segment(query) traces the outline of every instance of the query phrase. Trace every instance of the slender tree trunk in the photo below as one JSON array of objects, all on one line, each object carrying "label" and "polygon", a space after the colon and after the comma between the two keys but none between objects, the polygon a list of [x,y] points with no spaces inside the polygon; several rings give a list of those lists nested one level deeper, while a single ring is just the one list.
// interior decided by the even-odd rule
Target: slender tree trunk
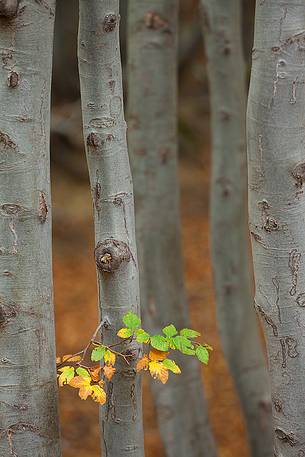
[{"label": "slender tree trunk", "polygon": [[0,77],[1,81],[0,94],[1,111],[0,128],[0,349],[0,455],[4,457],[60,457],[60,451],[57,418],[57,388],[56,384],[51,255],[51,207],[49,161],[49,133],[50,87],[52,58],[53,27],[55,11],[55,0],[49,0],[42,3],[30,0],[20,4],[8,18],[5,14],[5,2],[1,2],[0,32],[1,56]]},{"label": "slender tree trunk", "polygon": [[[117,340],[116,334],[122,323],[121,318],[129,309],[139,313],[139,286],[134,221],[133,189],[128,156],[126,137],[126,124],[124,120],[122,78],[119,44],[119,0],[80,0],[79,63],[84,131],[88,164],[94,205],[96,245],[95,255],[98,272],[99,300],[103,325],[103,337],[107,344]],[[140,457],[144,455],[143,442],[141,392],[141,381],[133,366],[122,365],[108,387],[108,401],[101,413],[101,426],[103,437],[103,448],[105,457],[131,456]],[[137,354],[139,349],[133,345],[130,349]]]},{"label": "slender tree trunk", "polygon": [[248,107],[249,196],[249,211],[256,290],[256,309],[262,320],[267,344],[271,381],[274,435],[274,457],[301,457],[305,455],[305,406],[304,402],[305,382],[305,338],[304,291],[305,271],[304,267],[305,249],[304,218],[305,200],[303,190],[305,174],[304,152],[305,96],[304,78],[305,74],[305,2],[279,1],[260,1],[256,5],[255,33],[252,71]]},{"label": "slender tree trunk", "polygon": [[[139,250],[141,285],[142,309],[145,325],[151,333],[157,332],[169,321],[181,328],[189,326],[189,314],[185,296],[180,238],[180,224],[177,171],[177,137],[176,133],[177,99],[177,30],[178,0],[156,0],[151,4],[138,0],[131,0],[129,4],[128,25],[128,86],[129,136],[137,209],[137,241]],[[208,422],[207,407],[203,396],[199,368],[195,360],[185,358],[178,362],[183,366],[182,375],[175,379],[171,379],[166,387],[152,381],[152,389],[157,408],[159,427],[168,457],[203,456],[212,457],[216,455],[215,446]]]},{"label": "slender tree trunk", "polygon": [[246,134],[245,130],[246,112],[246,100],[245,67],[242,53],[240,0],[201,0],[203,24],[208,65],[211,103],[213,153],[212,158],[211,201],[211,247],[219,329],[226,358],[239,394],[247,425],[252,457],[272,457],[271,419],[271,405],[266,366],[261,346],[253,302],[248,252],[246,192],[247,185],[246,172]]}]

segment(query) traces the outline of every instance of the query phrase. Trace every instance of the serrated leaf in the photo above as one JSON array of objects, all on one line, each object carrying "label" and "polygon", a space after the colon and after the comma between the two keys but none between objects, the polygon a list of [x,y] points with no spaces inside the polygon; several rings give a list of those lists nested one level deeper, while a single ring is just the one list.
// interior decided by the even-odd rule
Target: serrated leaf
[{"label": "serrated leaf", "polygon": [[199,361],[205,364],[208,364],[209,358],[209,352],[207,348],[201,345],[196,348],[196,355]]},{"label": "serrated leaf", "polygon": [[88,371],[85,369],[81,367],[79,367],[76,369],[76,373],[80,376],[84,377],[84,378],[88,377],[91,378],[91,377]]},{"label": "serrated leaf", "polygon": [[116,371],[116,367],[115,369],[112,365],[105,365],[103,368],[103,372],[106,378],[110,381],[114,375]]},{"label": "serrated leaf", "polygon": [[106,350],[104,356],[104,360],[106,365],[114,365],[116,360],[116,356],[111,350],[107,349]]},{"label": "serrated leaf", "polygon": [[74,376],[75,372],[75,371],[74,367],[66,366],[61,368],[57,371],[60,371],[61,373],[58,378],[59,386],[61,387],[66,384],[70,384],[69,383]]},{"label": "serrated leaf", "polygon": [[185,355],[189,355],[191,356],[196,354],[195,350],[194,349],[190,349],[185,347],[186,348],[181,349],[180,352]]},{"label": "serrated leaf", "polygon": [[140,329],[136,331],[136,341],[139,343],[148,343],[150,340],[150,336],[147,332],[142,329]]},{"label": "serrated leaf", "polygon": [[106,350],[105,346],[101,345],[94,348],[91,354],[91,360],[95,362],[102,360],[104,357]]},{"label": "serrated leaf", "polygon": [[119,336],[121,338],[127,338],[132,337],[130,336],[134,333],[133,332],[130,328],[123,328],[118,331],[117,336]]},{"label": "serrated leaf", "polygon": [[167,369],[171,371],[175,374],[180,374],[181,372],[181,370],[177,364],[173,360],[169,359],[165,359],[164,361],[163,359],[163,364]]},{"label": "serrated leaf", "polygon": [[62,362],[67,362],[65,361],[73,362],[77,362],[81,360],[81,356],[79,355],[74,356],[72,355],[64,355],[62,358]]},{"label": "serrated leaf", "polygon": [[131,312],[129,312],[123,316],[123,322],[125,325],[127,327],[132,330],[134,330],[138,328],[141,324],[141,319],[134,313],[130,311]]},{"label": "serrated leaf", "polygon": [[69,383],[70,386],[79,389],[79,396],[82,400],[86,400],[91,394],[92,393],[91,378],[79,376],[77,376],[72,379]]},{"label": "serrated leaf", "polygon": [[167,339],[163,336],[159,335],[154,335],[156,336],[152,336],[150,342],[151,346],[156,349],[162,351],[168,351],[169,347],[169,343]]},{"label": "serrated leaf", "polygon": [[169,352],[160,351],[156,349],[152,349],[149,353],[149,359],[152,360],[163,361],[168,356]]},{"label": "serrated leaf", "polygon": [[90,374],[93,381],[96,382],[100,380],[100,372],[102,368],[100,365],[99,366],[90,368]]},{"label": "serrated leaf", "polygon": [[97,385],[93,385],[92,387],[92,391],[91,395],[94,401],[102,405],[105,404],[106,400],[106,394],[102,387]]},{"label": "serrated leaf", "polygon": [[193,350],[194,348],[194,347],[192,343],[187,337],[178,335],[180,336],[173,337],[173,342],[175,346],[175,348],[183,353],[187,353],[184,351],[189,350]]},{"label": "serrated leaf", "polygon": [[149,364],[149,370],[151,374],[151,376],[155,379],[159,379],[164,385],[167,381],[169,376],[168,371],[162,362],[155,361],[151,361]]},{"label": "serrated leaf", "polygon": [[145,353],[142,358],[138,360],[136,367],[136,371],[138,372],[142,370],[147,370],[149,366],[149,359],[147,355]]},{"label": "serrated leaf", "polygon": [[200,333],[196,331],[191,329],[185,328],[180,331],[180,335],[189,338],[196,338],[200,336],[201,335]]},{"label": "serrated leaf", "polygon": [[173,324],[170,324],[162,329],[163,333],[169,338],[173,337],[174,336],[178,334],[177,330]]}]

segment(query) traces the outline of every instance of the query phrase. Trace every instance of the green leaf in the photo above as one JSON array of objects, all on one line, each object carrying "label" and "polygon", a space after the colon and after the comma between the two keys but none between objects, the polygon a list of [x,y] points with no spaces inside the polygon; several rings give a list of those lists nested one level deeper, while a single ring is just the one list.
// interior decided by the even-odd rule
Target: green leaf
[{"label": "green leaf", "polygon": [[180,335],[189,338],[196,338],[200,336],[201,335],[200,333],[196,331],[191,329],[185,328],[180,331]]},{"label": "green leaf", "polygon": [[183,353],[185,355],[191,355],[191,356],[196,354],[194,349],[190,349],[185,347],[184,348],[180,350],[182,354]]},{"label": "green leaf", "polygon": [[173,339],[173,343],[176,349],[187,355],[192,355],[196,353],[195,352],[192,354],[188,351],[195,349],[192,343],[187,337],[179,335],[174,338]]},{"label": "green leaf", "polygon": [[178,365],[173,360],[169,359],[164,359],[162,363],[167,369],[171,371],[175,374],[180,374],[181,372],[181,371]]},{"label": "green leaf", "polygon": [[91,360],[96,362],[102,360],[105,354],[106,349],[105,346],[101,345],[94,348],[91,354]]},{"label": "green leaf", "polygon": [[76,373],[80,376],[86,378],[91,378],[91,377],[87,370],[81,367],[80,367],[76,369]]},{"label": "green leaf", "polygon": [[59,369],[58,371],[62,372],[61,373],[59,376],[59,385],[62,386],[65,384],[68,384],[74,376],[75,372],[75,371],[74,367],[68,366],[64,366],[64,367]]},{"label": "green leaf", "polygon": [[140,329],[136,331],[136,341],[140,343],[148,343],[150,339],[150,335],[145,331],[142,329]]},{"label": "green leaf", "polygon": [[169,343],[167,339],[163,336],[159,335],[156,335],[151,337],[151,346],[156,349],[162,351],[168,351],[169,347]]},{"label": "green leaf", "polygon": [[123,316],[123,322],[129,329],[134,330],[140,326],[141,324],[141,320],[137,315],[132,312],[129,312]]},{"label": "green leaf", "polygon": [[169,338],[173,337],[174,336],[178,333],[174,325],[172,324],[169,325],[163,328],[163,333]]},{"label": "green leaf", "polygon": [[207,365],[209,360],[209,352],[207,348],[201,345],[196,348],[196,355],[199,361]]},{"label": "green leaf", "polygon": [[121,338],[127,338],[131,337],[132,333],[133,335],[133,330],[132,330],[129,328],[123,328],[118,331],[117,336],[119,336]]}]

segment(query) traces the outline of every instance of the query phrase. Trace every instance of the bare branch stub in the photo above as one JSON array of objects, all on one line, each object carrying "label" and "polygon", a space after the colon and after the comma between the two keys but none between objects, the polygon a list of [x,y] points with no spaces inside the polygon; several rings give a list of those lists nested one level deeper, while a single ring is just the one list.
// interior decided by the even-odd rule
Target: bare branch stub
[{"label": "bare branch stub", "polygon": [[128,245],[124,242],[112,239],[107,239],[103,241],[98,243],[95,249],[95,260],[97,267],[100,271],[111,273],[117,270],[123,262],[129,262],[131,255]]},{"label": "bare branch stub", "polygon": [[19,3],[20,0],[0,0],[0,16],[11,18],[15,17],[17,14]]}]

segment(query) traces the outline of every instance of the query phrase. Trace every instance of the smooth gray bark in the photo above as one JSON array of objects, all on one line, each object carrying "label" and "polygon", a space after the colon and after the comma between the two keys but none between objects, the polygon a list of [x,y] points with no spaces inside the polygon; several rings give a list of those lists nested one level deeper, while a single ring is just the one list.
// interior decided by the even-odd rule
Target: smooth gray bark
[{"label": "smooth gray bark", "polygon": [[[119,44],[119,0],[80,0],[79,57],[79,64],[84,132],[87,156],[94,206],[96,245],[95,256],[98,269],[99,301],[103,326],[103,335],[106,345],[117,341],[116,333],[122,325],[122,316],[129,310],[139,313],[139,287],[137,257],[135,238],[133,190],[126,140],[126,124],[124,119],[121,62]],[[140,457],[144,455],[143,442],[141,391],[141,377],[136,375],[133,362],[129,367],[122,363],[108,388],[108,404],[101,410],[101,429],[103,436],[103,448],[105,457],[131,456]],[[130,348],[138,357],[139,347],[132,345]]]},{"label": "smooth gray bark", "polygon": [[[190,327],[189,313],[184,289],[180,231],[179,196],[177,170],[177,34],[178,0],[157,0],[149,4],[140,0],[131,0],[129,4],[128,25],[128,108],[129,142],[136,200],[136,229],[139,254],[142,309],[145,326],[151,333],[159,333],[162,327],[172,321],[178,328]],[[216,455],[214,442],[208,422],[207,407],[203,395],[199,368],[195,360],[185,356],[177,360],[182,369],[182,375],[171,378],[166,387],[152,380],[151,385],[157,409],[159,427],[167,455],[171,457],[198,456],[212,457]]]},{"label": "smooth gray bark", "polygon": [[218,321],[223,350],[238,392],[246,421],[252,457],[270,457],[272,453],[271,418],[271,403],[266,366],[261,346],[253,302],[248,252],[246,191],[247,187],[246,154],[246,97],[245,68],[242,50],[240,0],[201,0],[201,9],[208,69],[211,105],[212,161],[211,194],[210,201],[211,249]]},{"label": "smooth gray bark", "polygon": [[49,131],[50,89],[52,66],[53,27],[55,11],[55,0],[49,0],[42,3],[30,0],[20,4],[16,17],[9,19],[5,17],[0,18],[1,61],[0,72],[0,102],[1,106],[0,129],[0,423],[0,455],[4,457],[60,457],[60,451],[57,418],[57,397],[53,309],[51,251],[51,207],[49,161]]},{"label": "smooth gray bark", "polygon": [[262,320],[267,344],[271,381],[274,435],[274,457],[301,457],[305,455],[305,405],[304,401],[305,385],[305,339],[304,290],[305,272],[304,265],[305,251],[304,216],[305,202],[303,190],[305,174],[304,151],[305,99],[305,6],[304,2],[275,0],[266,2],[259,0],[256,5],[255,33],[251,79],[248,107],[249,216],[252,241],[256,290],[256,309]]}]

